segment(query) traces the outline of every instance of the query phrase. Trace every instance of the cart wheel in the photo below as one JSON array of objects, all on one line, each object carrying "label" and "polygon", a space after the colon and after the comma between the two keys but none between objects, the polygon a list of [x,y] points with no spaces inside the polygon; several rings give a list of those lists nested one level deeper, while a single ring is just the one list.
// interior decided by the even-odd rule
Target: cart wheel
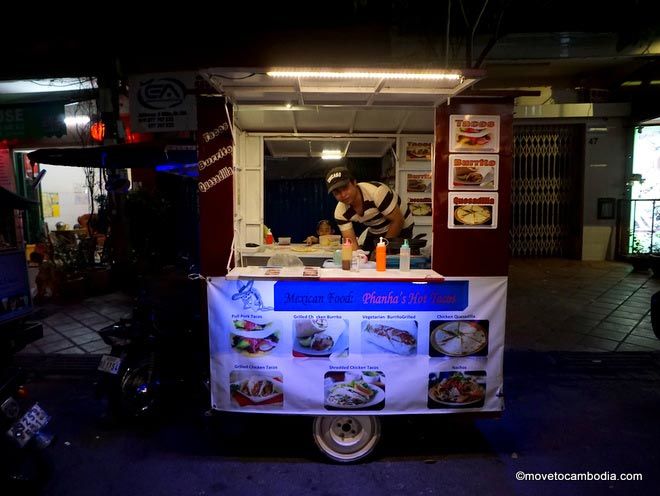
[{"label": "cart wheel", "polygon": [[316,444],[323,453],[334,461],[346,463],[354,462],[367,456],[371,453],[379,441],[381,433],[380,419],[376,416],[355,416],[344,415],[340,416],[318,416],[314,418],[313,433]]}]

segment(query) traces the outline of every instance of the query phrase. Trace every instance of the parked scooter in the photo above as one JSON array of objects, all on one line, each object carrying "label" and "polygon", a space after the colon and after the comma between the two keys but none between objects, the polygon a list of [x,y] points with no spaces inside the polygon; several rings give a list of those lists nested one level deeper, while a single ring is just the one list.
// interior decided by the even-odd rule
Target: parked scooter
[{"label": "parked scooter", "polygon": [[172,267],[163,271],[159,276],[144,281],[144,287],[137,298],[130,319],[123,319],[98,331],[104,342],[111,346],[111,352],[101,358],[98,369],[101,376],[99,382],[100,390],[107,397],[109,415],[114,420],[130,417],[151,416],[179,409],[191,400],[209,402],[208,385],[208,334],[201,314],[204,308],[203,287],[199,280],[188,279],[188,272]]},{"label": "parked scooter", "polygon": [[47,479],[50,469],[50,463],[44,449],[51,445],[54,435],[45,429],[51,418],[44,408],[37,402],[32,401],[24,384],[26,375],[20,370],[9,365],[11,356],[23,347],[16,347],[16,342],[12,340],[4,341],[0,342],[1,353],[0,360],[3,365],[0,374],[0,471],[1,475],[0,494],[20,494],[24,495],[37,494]]}]

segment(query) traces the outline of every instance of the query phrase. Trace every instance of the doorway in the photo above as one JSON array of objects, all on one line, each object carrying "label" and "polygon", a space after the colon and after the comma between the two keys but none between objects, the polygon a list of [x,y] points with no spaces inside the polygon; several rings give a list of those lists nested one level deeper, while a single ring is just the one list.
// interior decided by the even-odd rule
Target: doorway
[{"label": "doorway", "polygon": [[627,254],[640,255],[651,253],[660,253],[660,126],[640,126],[634,134],[633,163],[632,175],[629,182],[630,188],[629,225],[627,244]]},{"label": "doorway", "polygon": [[582,186],[583,180],[583,127],[579,125],[531,125],[527,126],[514,126],[514,136],[512,182],[510,249],[511,257],[558,257],[578,259],[581,253]]}]

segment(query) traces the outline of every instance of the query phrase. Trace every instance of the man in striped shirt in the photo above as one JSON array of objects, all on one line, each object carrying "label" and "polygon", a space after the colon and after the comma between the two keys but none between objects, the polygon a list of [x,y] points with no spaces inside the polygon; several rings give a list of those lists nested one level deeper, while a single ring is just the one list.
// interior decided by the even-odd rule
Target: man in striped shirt
[{"label": "man in striped shirt", "polygon": [[403,205],[398,194],[381,182],[363,182],[357,183],[351,172],[345,167],[337,167],[326,173],[326,186],[338,202],[334,215],[335,219],[343,237],[350,239],[354,250],[358,248],[357,238],[353,226],[353,222],[359,222],[365,225],[368,231],[362,249],[369,251],[373,251],[380,237],[391,238],[411,238],[414,225],[413,216],[407,204]]}]

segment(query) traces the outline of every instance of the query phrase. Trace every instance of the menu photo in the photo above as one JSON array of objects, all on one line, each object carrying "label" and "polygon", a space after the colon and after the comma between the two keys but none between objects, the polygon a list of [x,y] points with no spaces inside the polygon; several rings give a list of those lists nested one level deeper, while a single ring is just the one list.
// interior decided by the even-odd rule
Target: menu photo
[{"label": "menu photo", "polygon": [[448,186],[450,190],[497,190],[498,186],[499,155],[489,154],[449,154],[449,184]]},{"label": "menu photo", "polygon": [[432,184],[431,180],[432,178],[430,171],[425,173],[406,173],[406,192],[411,193],[432,193]]},{"label": "menu photo", "polygon": [[449,132],[449,152],[487,153],[490,152],[494,153],[499,152],[500,130],[500,115],[476,115],[464,114],[462,115],[450,115]]},{"label": "menu photo", "polygon": [[428,197],[423,198],[409,198],[408,203],[412,213],[416,217],[432,217],[432,198]]},{"label": "menu photo", "polygon": [[406,161],[430,161],[432,154],[432,141],[408,141],[406,144]]},{"label": "menu photo", "polygon": [[493,229],[497,227],[498,193],[458,192],[450,192],[448,195],[449,199],[448,228],[453,229]]}]

